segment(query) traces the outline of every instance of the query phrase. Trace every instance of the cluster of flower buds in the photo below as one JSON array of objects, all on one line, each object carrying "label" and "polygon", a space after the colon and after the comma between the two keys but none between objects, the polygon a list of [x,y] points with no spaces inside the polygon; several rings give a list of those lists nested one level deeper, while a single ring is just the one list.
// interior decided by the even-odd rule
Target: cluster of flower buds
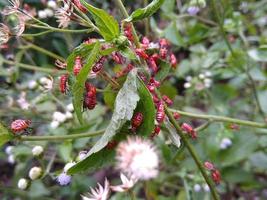
[{"label": "cluster of flower buds", "polygon": [[216,167],[211,162],[207,161],[204,163],[205,168],[209,171],[211,172],[211,176],[213,180],[216,184],[219,184],[221,181],[221,175],[218,169],[216,169]]},{"label": "cluster of flower buds", "polygon": [[95,86],[91,85],[93,84],[87,83],[85,84],[86,90],[86,92],[84,96],[84,108],[86,108],[90,110],[94,109],[97,103],[96,98],[96,90]]},{"label": "cluster of flower buds", "polygon": [[131,121],[132,129],[133,132],[136,132],[137,128],[140,127],[143,121],[143,114],[141,112],[137,112],[136,115],[135,113]]},{"label": "cluster of flower buds", "polygon": [[192,126],[186,123],[183,123],[181,127],[184,131],[190,135],[192,139],[196,139],[197,137],[197,133]]}]

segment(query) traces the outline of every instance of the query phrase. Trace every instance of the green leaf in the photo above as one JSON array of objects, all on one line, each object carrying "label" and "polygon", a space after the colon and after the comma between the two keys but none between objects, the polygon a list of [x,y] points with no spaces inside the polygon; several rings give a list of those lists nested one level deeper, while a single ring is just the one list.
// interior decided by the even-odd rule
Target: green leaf
[{"label": "green leaf", "polygon": [[90,156],[79,162],[71,168],[69,169],[67,173],[72,175],[78,173],[88,170],[94,171],[107,164],[107,163],[111,163],[114,159],[115,155],[115,152],[111,150],[107,149],[104,149],[100,151],[95,153]]},{"label": "green leaf", "polygon": [[136,109],[135,112],[141,112],[143,115],[143,121],[140,127],[138,127],[137,131],[137,135],[148,136],[153,132],[155,125],[154,123],[155,119],[155,108],[153,100],[151,94],[145,85],[142,80],[138,79],[138,92],[140,97],[140,101],[139,101]]},{"label": "green leaf", "polygon": [[178,148],[180,148],[181,145],[180,136],[178,135],[176,130],[171,123],[168,118],[167,118],[164,123],[170,134],[169,133],[169,137],[173,144]]},{"label": "green leaf", "polygon": [[132,22],[144,19],[145,18],[152,16],[161,6],[164,2],[166,0],[153,0],[149,5],[144,8],[135,10],[127,19],[124,20],[127,22]]},{"label": "green leaf", "polygon": [[172,43],[178,46],[184,46],[185,42],[177,27],[176,21],[174,21],[164,30],[163,35],[166,39],[167,39]]},{"label": "green leaf", "polygon": [[72,144],[70,141],[66,141],[60,145],[58,150],[59,152],[60,157],[65,161],[63,162],[70,162],[71,160]]},{"label": "green leaf", "polygon": [[138,94],[138,85],[137,70],[132,70],[129,74],[123,86],[116,97],[115,106],[114,112],[109,125],[100,140],[95,144],[93,148],[89,151],[88,156],[99,151],[104,148],[111,139],[112,137],[116,135],[117,131],[124,125],[127,120],[131,120],[132,117],[135,109],[140,98]]},{"label": "green leaf", "polygon": [[171,65],[168,63],[162,60],[161,60],[159,64],[160,69],[159,70],[155,77],[157,81],[161,81],[160,82],[164,80],[168,75],[171,68]]},{"label": "green leaf", "polygon": [[9,130],[0,123],[0,147],[4,145],[6,143],[13,139],[14,136],[9,132]]},{"label": "green leaf", "polygon": [[120,51],[123,56],[131,60],[137,60],[136,54],[134,53],[133,52],[129,47],[124,47],[126,48],[121,49],[121,51]]},{"label": "green leaf", "polygon": [[110,15],[105,11],[101,9],[95,7],[89,4],[84,0],[80,0],[83,4],[90,12],[92,14],[96,24],[99,29],[100,34],[101,34],[106,41],[111,41],[119,36],[120,31],[118,22],[114,19],[114,17]]},{"label": "green leaf", "polygon": [[83,100],[84,90],[84,86],[88,76],[89,72],[90,72],[93,65],[96,61],[99,54],[100,47],[100,43],[98,42],[96,42],[93,49],[88,57],[87,62],[83,67],[77,76],[76,80],[72,87],[73,101],[74,109],[78,119],[81,124],[83,123],[82,114]]},{"label": "green leaf", "polygon": [[267,62],[267,49],[263,49],[263,48],[261,49],[252,49],[248,51],[248,55],[254,60],[260,62]]}]

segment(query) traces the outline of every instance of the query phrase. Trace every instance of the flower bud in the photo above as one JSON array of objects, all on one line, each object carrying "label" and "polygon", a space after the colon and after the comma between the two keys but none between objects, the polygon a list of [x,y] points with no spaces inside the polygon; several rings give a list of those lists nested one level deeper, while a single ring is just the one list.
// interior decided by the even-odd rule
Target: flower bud
[{"label": "flower bud", "polygon": [[195,184],[194,187],[193,187],[195,192],[200,192],[201,190],[201,186],[199,184]]},{"label": "flower bud", "polygon": [[66,186],[66,185],[70,184],[72,177],[68,175],[65,173],[61,173],[57,178],[57,182],[62,186]]},{"label": "flower bud", "polygon": [[89,152],[85,151],[82,151],[80,152],[79,153],[79,154],[76,159],[78,161],[80,161],[86,158],[87,157],[87,153]]},{"label": "flower bud", "polygon": [[41,177],[42,173],[42,169],[39,167],[35,167],[31,168],[29,172],[29,176],[31,180],[35,180]]},{"label": "flower bud", "polygon": [[14,146],[7,146],[5,149],[5,153],[9,155],[11,155],[13,152]]},{"label": "flower bud", "polygon": [[219,171],[220,170],[215,169],[217,170],[214,170],[211,174],[211,176],[213,180],[216,184],[219,184],[221,181],[221,175]]},{"label": "flower bud", "polygon": [[40,156],[43,152],[44,150],[42,146],[35,146],[32,150],[32,154],[35,156]]},{"label": "flower bud", "polygon": [[19,179],[19,180],[17,184],[18,188],[22,190],[28,189],[27,188],[29,185],[29,181],[27,179],[23,178]]}]

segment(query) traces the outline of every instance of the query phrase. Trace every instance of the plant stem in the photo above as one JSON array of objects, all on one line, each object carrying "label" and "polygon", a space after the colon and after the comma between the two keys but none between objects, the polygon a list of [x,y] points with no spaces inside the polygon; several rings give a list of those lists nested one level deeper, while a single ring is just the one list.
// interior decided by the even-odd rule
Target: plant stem
[{"label": "plant stem", "polygon": [[191,144],[188,139],[183,133],[183,131],[179,125],[178,125],[171,112],[167,107],[165,104],[165,111],[170,121],[173,125],[177,132],[181,138],[185,145],[192,157],[201,173],[204,178],[206,182],[209,186],[212,195],[215,200],[219,200],[220,199],[215,187],[215,185],[206,172],[206,171],[195,150]]},{"label": "plant stem", "polygon": [[44,54],[56,59],[63,61],[64,61],[66,60],[62,57],[52,52],[38,46],[34,44],[30,43],[29,45],[24,48],[31,48]]},{"label": "plant stem", "polygon": [[[177,132],[180,136],[189,152],[193,158],[196,164],[201,172],[203,176],[210,188],[211,192],[212,195],[215,200],[219,200],[220,199],[215,188],[215,186],[213,182],[207,174],[204,167],[201,162],[197,155],[197,154],[193,147],[190,143],[186,137],[183,133],[181,128],[180,127],[177,123],[172,114],[166,105],[164,105],[165,110],[168,117],[175,128]],[[128,17],[128,14],[121,0],[115,0],[118,6],[122,13],[123,13],[124,17]],[[132,25],[133,29],[133,33],[134,37],[138,39],[138,37],[136,33],[135,29]],[[139,41],[137,39],[136,44],[136,46],[139,47],[140,45]],[[160,93],[156,90],[156,92],[160,98],[161,100],[161,96]]]},{"label": "plant stem", "polygon": [[210,120],[215,121],[221,122],[225,122],[237,124],[241,125],[254,127],[259,128],[267,128],[267,124],[266,123],[262,123],[245,120],[241,120],[239,119],[222,116],[211,115],[199,114],[182,111],[173,109],[170,109],[171,112],[177,112],[181,115],[194,118]]},{"label": "plant stem", "polygon": [[55,73],[57,70],[54,69],[44,68],[37,66],[30,65],[22,63],[18,63],[4,59],[2,61],[7,64],[12,65],[28,70],[43,72],[48,73]]},{"label": "plant stem", "polygon": [[[116,3],[124,18],[128,18],[129,16],[129,15],[126,9],[121,0],[115,0]],[[137,48],[140,48],[139,38],[138,37],[135,29],[132,23],[130,23],[130,24],[132,28],[134,38],[134,42]]]},{"label": "plant stem", "polygon": [[132,189],[131,188],[128,192],[130,196],[131,200],[136,200],[135,195]]},{"label": "plant stem", "polygon": [[23,34],[20,36],[25,37],[36,37],[40,36],[53,32],[52,30],[48,30],[46,31],[41,32],[37,33],[29,34],[25,33],[27,34]]},{"label": "plant stem", "polygon": [[[150,27],[149,18],[145,18],[147,19],[144,19],[145,27],[145,35],[148,36],[150,31],[150,29],[149,31]],[[148,4],[148,0],[144,0],[144,6],[145,8]]]},{"label": "plant stem", "polygon": [[19,138],[17,138],[21,141],[49,141],[54,142],[54,141],[71,140],[90,137],[95,137],[103,134],[105,130],[101,130],[97,131],[88,133],[75,134],[65,135],[45,136],[22,136]]}]

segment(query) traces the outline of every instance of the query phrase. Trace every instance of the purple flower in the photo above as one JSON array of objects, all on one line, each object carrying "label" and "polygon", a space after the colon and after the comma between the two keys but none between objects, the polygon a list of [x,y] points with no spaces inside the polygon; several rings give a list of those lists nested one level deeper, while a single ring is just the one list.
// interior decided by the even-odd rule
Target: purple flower
[{"label": "purple flower", "polygon": [[200,10],[200,8],[196,6],[190,6],[187,10],[188,14],[191,15],[196,15]]},{"label": "purple flower", "polygon": [[57,182],[62,186],[66,186],[66,185],[70,184],[72,177],[68,175],[65,173],[61,173],[57,178]]}]

